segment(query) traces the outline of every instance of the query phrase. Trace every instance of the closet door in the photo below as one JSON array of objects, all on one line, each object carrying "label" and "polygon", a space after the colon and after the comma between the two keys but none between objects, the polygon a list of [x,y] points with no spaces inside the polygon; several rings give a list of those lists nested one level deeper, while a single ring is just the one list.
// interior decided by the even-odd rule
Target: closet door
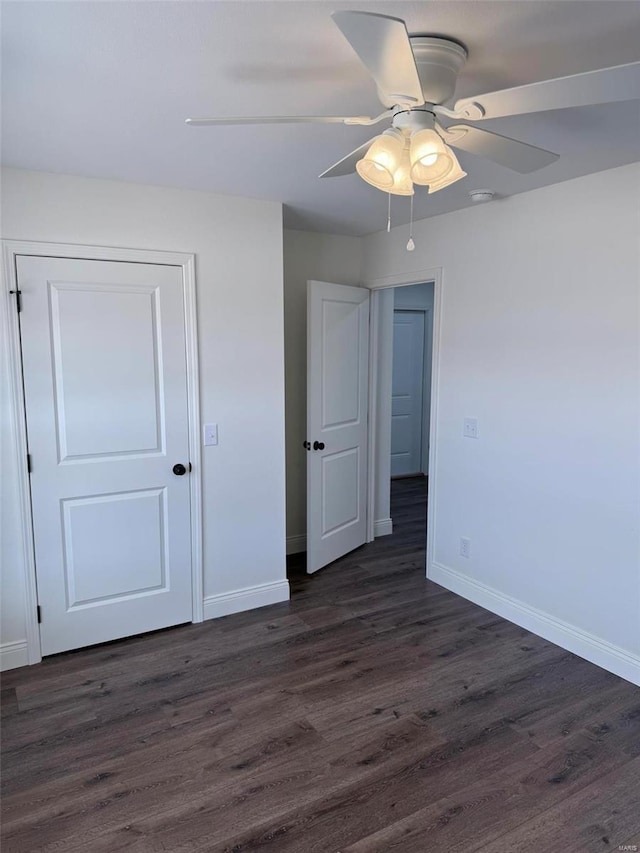
[{"label": "closet door", "polygon": [[180,268],[164,265],[24,256],[17,258],[18,281],[22,296],[21,331],[38,596],[41,612],[41,642],[44,655],[192,621],[188,429],[183,279]]}]

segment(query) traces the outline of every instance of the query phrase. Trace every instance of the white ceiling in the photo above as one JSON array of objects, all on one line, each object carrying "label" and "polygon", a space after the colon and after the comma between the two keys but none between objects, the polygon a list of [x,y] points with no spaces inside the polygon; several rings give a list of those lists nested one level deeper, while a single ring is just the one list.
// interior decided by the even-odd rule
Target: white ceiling
[{"label": "white ceiling", "polygon": [[[336,8],[376,11],[405,19],[409,32],[451,36],[467,45],[470,57],[458,80],[457,98],[555,77],[640,60],[640,4],[634,0],[507,0],[449,0],[445,2],[341,2],[284,0],[175,2],[2,2],[2,159],[6,166],[197,189],[284,202],[287,227],[359,235],[385,228],[387,197],[355,176],[319,180],[316,175],[373,135],[372,129],[334,125],[311,125],[191,128],[183,124],[185,117],[203,115],[335,114],[374,115],[381,111],[371,79],[329,16]],[[432,196],[418,188],[415,199],[415,218],[424,218],[470,205],[468,190],[490,187],[501,197],[640,160],[640,104],[630,102],[494,120],[482,126],[557,152],[559,161],[532,175],[521,175],[462,152],[459,159],[470,177]],[[393,199],[394,224],[408,221],[408,199]]]}]

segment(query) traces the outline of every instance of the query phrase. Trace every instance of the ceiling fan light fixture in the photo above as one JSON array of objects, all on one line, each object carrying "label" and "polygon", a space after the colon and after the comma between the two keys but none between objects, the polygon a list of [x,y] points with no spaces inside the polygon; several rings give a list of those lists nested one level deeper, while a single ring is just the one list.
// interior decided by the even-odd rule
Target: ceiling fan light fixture
[{"label": "ceiling fan light fixture", "polygon": [[387,191],[393,186],[395,173],[398,169],[402,161],[404,150],[404,135],[398,130],[391,128],[375,139],[362,159],[357,162],[356,171],[363,180],[376,188]]},{"label": "ceiling fan light fixture", "polygon": [[454,156],[450,149],[445,144],[435,130],[427,128],[416,132],[412,135],[410,146],[411,177],[414,183],[421,185],[428,185],[441,181],[448,176],[454,167]]},{"label": "ceiling fan light fixture", "polygon": [[453,151],[449,148],[449,153],[453,160],[453,167],[446,177],[445,177],[439,181],[434,181],[429,184],[428,193],[431,194],[449,186],[467,176],[467,174],[460,165]]}]

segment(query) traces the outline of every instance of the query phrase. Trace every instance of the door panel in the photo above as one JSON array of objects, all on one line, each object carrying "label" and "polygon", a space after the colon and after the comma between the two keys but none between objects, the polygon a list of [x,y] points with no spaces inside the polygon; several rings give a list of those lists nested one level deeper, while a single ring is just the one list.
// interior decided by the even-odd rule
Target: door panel
[{"label": "door panel", "polygon": [[358,310],[354,310],[353,303],[323,299],[322,304],[321,358],[322,372],[322,429],[340,428],[358,422],[359,412],[359,385],[360,315]]},{"label": "door panel", "polygon": [[[366,527],[368,368],[368,333],[369,295],[366,289],[321,282],[308,282],[308,304],[307,439],[310,443],[307,461],[307,571],[311,573],[366,542]],[[313,449],[314,442],[324,446]]]},{"label": "door panel", "polygon": [[89,604],[101,603],[159,590],[166,590],[167,543],[163,531],[167,528],[166,489],[156,489],[82,498],[66,499],[61,502],[63,517],[63,561],[67,594],[67,611]]},{"label": "door panel", "polygon": [[[157,328],[158,293],[153,287],[114,289],[104,285],[88,286],[82,283],[50,282],[49,293],[51,308],[50,321],[54,360],[53,370],[56,393],[56,423],[60,446],[60,461],[81,457],[92,458],[120,453],[161,452],[160,418],[162,392],[157,358],[161,347]],[[126,357],[119,357],[112,352],[114,341],[126,341]],[[124,405],[113,408],[114,399],[120,399]]]},{"label": "door panel", "polygon": [[41,642],[44,655],[192,620],[189,477],[172,474],[174,463],[188,464],[188,423],[182,270],[171,266],[39,257],[17,257],[17,273],[24,308],[20,316],[28,439],[32,463],[31,483],[38,596],[42,611]]},{"label": "door panel", "polygon": [[420,473],[422,465],[421,461],[423,422],[424,346],[424,311],[394,311],[392,406],[391,445],[391,476],[409,475]]},{"label": "door panel", "polygon": [[358,521],[361,511],[358,486],[359,482],[359,448],[355,447],[336,453],[324,455],[321,460],[323,493],[322,500],[322,534],[323,538]]}]

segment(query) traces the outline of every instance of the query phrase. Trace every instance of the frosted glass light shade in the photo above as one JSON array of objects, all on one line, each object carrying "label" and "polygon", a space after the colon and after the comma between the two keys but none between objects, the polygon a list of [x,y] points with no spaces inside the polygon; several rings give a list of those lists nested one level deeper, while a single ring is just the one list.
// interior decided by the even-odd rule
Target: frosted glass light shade
[{"label": "frosted glass light shade", "polygon": [[410,144],[408,138],[405,143],[403,154],[400,163],[393,176],[393,184],[388,190],[389,193],[396,195],[410,196],[414,194],[414,189],[410,174],[411,163],[410,160]]},{"label": "frosted glass light shade", "polygon": [[447,147],[448,151],[453,161],[453,167],[446,177],[438,181],[430,182],[428,190],[429,194],[436,192],[446,187],[467,176],[467,174],[461,167],[454,153]]},{"label": "frosted glass light shade", "polygon": [[444,143],[438,134],[433,129],[424,129],[413,134],[411,138],[410,156],[411,166],[410,174],[413,182],[422,185],[427,185],[443,180],[453,168],[453,162],[452,153]]},{"label": "frosted glass light shade", "polygon": [[364,157],[356,165],[356,171],[362,179],[376,188],[388,191],[394,181],[394,174],[401,163],[404,147],[404,138],[401,132],[392,129],[385,132],[372,143]]}]

